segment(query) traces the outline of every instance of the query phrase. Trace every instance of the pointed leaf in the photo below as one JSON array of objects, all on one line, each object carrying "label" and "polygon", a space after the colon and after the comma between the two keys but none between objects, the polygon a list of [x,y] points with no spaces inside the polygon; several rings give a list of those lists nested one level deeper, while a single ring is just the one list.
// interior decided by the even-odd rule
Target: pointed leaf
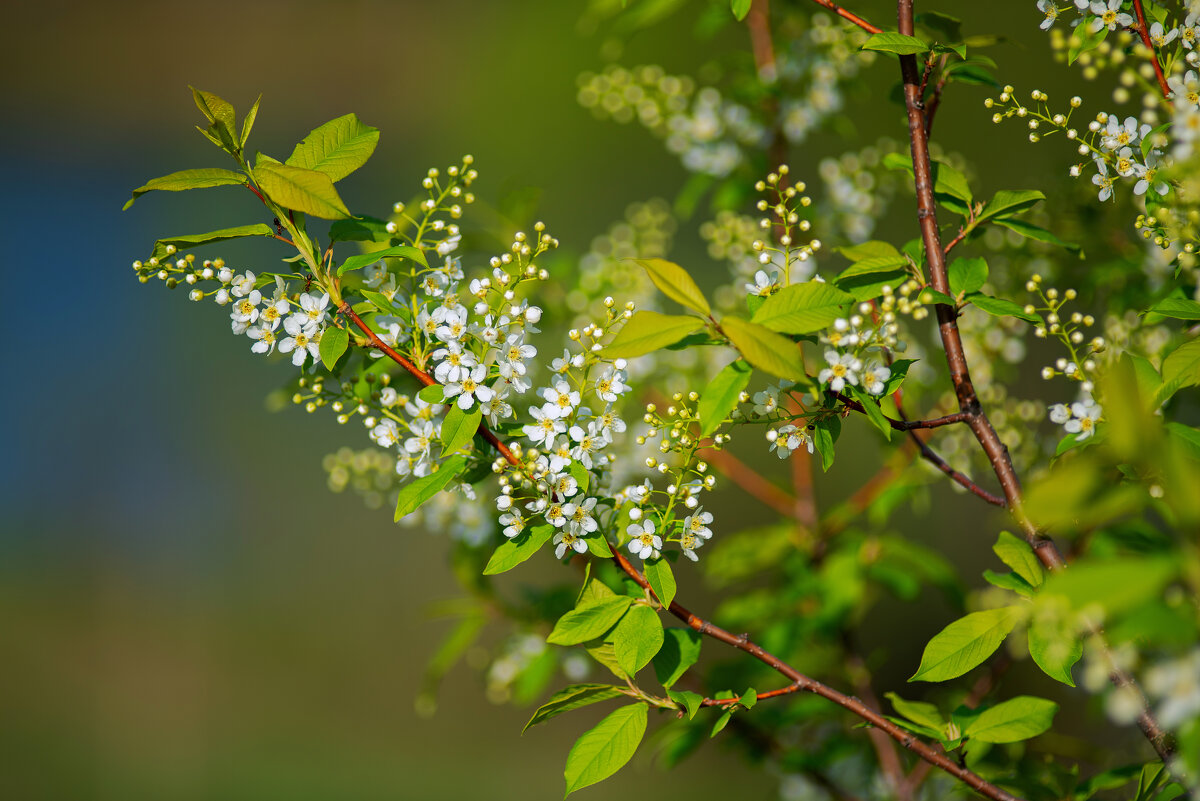
[{"label": "pointed leaf", "polygon": [[565,712],[628,694],[623,688],[602,684],[579,684],[568,686],[553,695],[548,701],[538,708],[523,729],[522,734],[530,728]]},{"label": "pointed leaf", "polygon": [[667,296],[678,303],[703,315],[711,315],[711,307],[691,276],[682,267],[667,260],[655,258],[634,260],[645,269],[654,284]]},{"label": "pointed leaf", "polygon": [[644,574],[652,589],[664,608],[668,608],[675,597],[677,586],[670,563],[664,558],[660,558],[646,562],[644,566]]},{"label": "pointed leaf", "polygon": [[199,246],[215,242],[253,236],[264,236],[271,237],[275,235],[275,230],[266,224],[256,224],[218,230],[202,234],[178,236],[161,239],[156,241],[153,252],[154,257],[161,259],[167,256],[166,250],[168,246],[174,246],[178,252]]},{"label": "pointed leaf", "polygon": [[752,375],[752,370],[746,362],[739,359],[726,366],[711,380],[701,394],[697,409],[701,425],[701,437],[707,437],[714,433],[738,404],[740,394],[748,384]]},{"label": "pointed leaf", "polygon": [[670,688],[693,665],[698,661],[701,650],[702,636],[692,628],[665,628],[663,645],[653,660],[657,680],[666,688]]},{"label": "pointed leaf", "polygon": [[696,713],[700,708],[704,697],[692,691],[686,691],[667,690],[667,696],[681,706],[686,712],[689,720],[694,719]]},{"label": "pointed leaf", "polygon": [[899,55],[910,55],[924,53],[930,49],[929,45],[917,38],[891,31],[884,31],[879,33],[872,35],[862,47],[863,50],[869,50],[893,53]]},{"label": "pointed leaf", "polygon": [[283,207],[324,219],[339,219],[351,217],[350,213],[341,199],[328,175],[319,171],[304,169],[284,164],[265,162],[260,157],[254,172],[259,188],[273,201]]},{"label": "pointed leaf", "polygon": [[744,20],[750,10],[752,4],[752,0],[731,0],[731,10],[736,20],[740,21]]},{"label": "pointed leaf", "polygon": [[908,701],[900,697],[895,692],[889,692],[885,694],[899,714],[913,722],[937,732],[940,738],[946,727],[946,719],[934,704],[923,702]]},{"label": "pointed leaf", "polygon": [[1146,313],[1155,313],[1163,316],[1186,320],[1200,320],[1200,302],[1180,297],[1169,297],[1160,301],[1150,308]]},{"label": "pointed leaf", "polygon": [[441,440],[443,447],[443,454],[452,454],[462,449],[472,441],[480,426],[482,419],[482,411],[478,405],[469,411],[462,409],[455,403],[445,415],[441,430]]},{"label": "pointed leaf", "polygon": [[703,326],[703,320],[690,316],[668,315],[650,311],[638,311],[629,319],[603,351],[606,357],[616,357],[629,358],[645,354],[674,343]]},{"label": "pointed leaf", "polygon": [[1179,389],[1200,384],[1200,337],[1186,342],[1165,357],[1162,364],[1162,384],[1155,398],[1155,406],[1160,405],[1173,396]]},{"label": "pointed leaf", "polygon": [[806,376],[800,346],[785,337],[762,326],[727,315],[721,322],[721,327],[731,342],[753,366],[778,377],[791,380],[800,380]]},{"label": "pointed leaf", "polygon": [[414,511],[444,488],[460,474],[467,461],[461,456],[455,456],[442,462],[438,471],[417,479],[401,487],[394,517],[397,522],[407,515]]},{"label": "pointed leaf", "polygon": [[616,659],[621,668],[631,677],[648,664],[664,644],[664,630],[660,619],[655,609],[643,604],[638,604],[629,609],[617,624],[610,636],[613,641]]},{"label": "pointed leaf", "polygon": [[1083,654],[1083,640],[1067,625],[1052,627],[1041,626],[1036,619],[1028,630],[1028,650],[1033,660],[1047,676],[1072,687],[1076,686],[1071,671]]},{"label": "pointed leaf", "polygon": [[984,742],[997,743],[1016,742],[1034,737],[1047,731],[1052,724],[1058,705],[1048,700],[1029,696],[1019,696],[983,711],[963,732],[963,736]]},{"label": "pointed leaf", "polygon": [[425,254],[421,249],[407,245],[398,245],[381,250],[357,255],[348,258],[338,267],[338,275],[340,276],[347,272],[364,268],[385,258],[400,258],[414,261],[426,267],[428,266]]},{"label": "pointed leaf", "polygon": [[1024,212],[1046,198],[1042,192],[1035,190],[999,190],[985,206],[977,221],[980,223],[997,217],[1014,215]]},{"label": "pointed leaf", "polygon": [[495,575],[508,571],[532,557],[553,536],[555,529],[552,525],[545,524],[525,529],[515,537],[499,544],[483,571],[483,575]]},{"label": "pointed leaf", "polygon": [[233,153],[238,150],[238,141],[235,131],[235,112],[232,105],[215,94],[189,87],[192,92],[195,103],[211,124],[206,134],[209,138],[228,152]]},{"label": "pointed leaf", "polygon": [[569,753],[564,773],[566,784],[566,795],[607,778],[621,768],[631,759],[644,735],[647,724],[648,705],[640,702],[616,710],[577,740]]},{"label": "pointed leaf", "polygon": [[1025,541],[1006,531],[1002,531],[993,549],[999,558],[1018,575],[1034,588],[1040,587],[1044,579],[1044,572],[1041,564],[1030,545]]},{"label": "pointed leaf", "polygon": [[834,320],[847,314],[849,306],[855,298],[828,283],[813,281],[805,283],[789,285],[767,298],[752,318],[752,322],[778,332],[790,334],[803,334],[817,332],[829,326]]},{"label": "pointed leaf", "polygon": [[960,294],[976,292],[981,288],[988,278],[988,266],[986,260],[982,258],[957,258],[948,267],[948,279],[952,295],[956,296]]},{"label": "pointed leaf", "polygon": [[1011,301],[1005,299],[992,297],[978,292],[974,292],[965,296],[965,300],[988,314],[995,316],[1011,316],[1035,324],[1040,324],[1043,320],[1035,313],[1026,312],[1023,307]]},{"label": "pointed leaf", "polygon": [[245,185],[248,179],[243,174],[219,168],[201,168],[180,171],[164,176],[152,179],[142,186],[134,190],[131,198],[124,206],[122,210],[128,209],[141,195],[151,191],[184,191],[193,189],[232,185]]},{"label": "pointed leaf", "polygon": [[546,641],[551,644],[566,645],[578,644],[601,636],[610,630],[625,613],[633,601],[632,597],[621,595],[604,598],[579,606],[563,615],[558,621]]},{"label": "pointed leaf", "polygon": [[326,369],[332,371],[339,358],[344,354],[348,347],[349,337],[346,329],[330,325],[325,328],[319,343],[320,358]]},{"label": "pointed leaf", "polygon": [[919,669],[909,681],[940,682],[960,676],[982,663],[996,650],[1011,631],[1021,615],[1021,610],[1016,607],[1005,607],[970,614],[950,624],[931,639],[924,651]]},{"label": "pointed leaf", "polygon": [[253,104],[243,121],[240,139],[240,146],[243,150],[256,120],[256,119],[262,97],[261,93]]},{"label": "pointed leaf", "polygon": [[355,114],[351,113],[328,122],[311,131],[296,147],[285,164],[324,173],[334,182],[339,181],[363,165],[375,150],[379,137],[379,130],[361,123]]}]

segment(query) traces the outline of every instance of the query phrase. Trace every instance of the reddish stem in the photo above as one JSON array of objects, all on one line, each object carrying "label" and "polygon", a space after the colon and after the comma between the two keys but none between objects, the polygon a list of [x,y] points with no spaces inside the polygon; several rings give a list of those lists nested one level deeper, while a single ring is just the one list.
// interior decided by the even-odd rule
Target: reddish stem
[{"label": "reddish stem", "polygon": [[881,29],[876,27],[858,16],[840,7],[830,0],[813,0],[813,1],[866,31],[872,34],[882,33]]},{"label": "reddish stem", "polygon": [[1151,62],[1154,69],[1159,86],[1164,98],[1170,98],[1171,92],[1166,77],[1159,62],[1158,54],[1151,39],[1143,8],[1142,0],[1133,0],[1133,6],[1137,20],[1137,31],[1144,45],[1151,51]]}]

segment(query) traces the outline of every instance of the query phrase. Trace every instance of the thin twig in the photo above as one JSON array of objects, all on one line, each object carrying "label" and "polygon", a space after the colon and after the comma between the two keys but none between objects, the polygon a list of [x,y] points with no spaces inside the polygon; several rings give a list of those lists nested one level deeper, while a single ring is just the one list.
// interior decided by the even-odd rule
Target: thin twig
[{"label": "thin twig", "polygon": [[1144,12],[1142,0],[1132,0],[1137,20],[1136,28],[1144,45],[1150,50],[1151,60],[1159,86],[1164,98],[1170,98],[1171,91],[1164,73],[1159,63],[1158,54],[1151,39]]},{"label": "thin twig", "polygon": [[[885,416],[884,418],[892,429],[899,431],[910,431],[916,429],[931,429],[962,422],[967,422],[968,414],[962,411],[936,418],[912,421],[905,419],[896,419]],[[833,393],[836,398],[850,409],[865,414],[865,409],[862,404],[841,393]]]},{"label": "thin twig", "polygon": [[872,34],[882,33],[881,29],[876,27],[858,16],[842,8],[830,0],[814,0],[812,1],[822,6],[864,30]]}]

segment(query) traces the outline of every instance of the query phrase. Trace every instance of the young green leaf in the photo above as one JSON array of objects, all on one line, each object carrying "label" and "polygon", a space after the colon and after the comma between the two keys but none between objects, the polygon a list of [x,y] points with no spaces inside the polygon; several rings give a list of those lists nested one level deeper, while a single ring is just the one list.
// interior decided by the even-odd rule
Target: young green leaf
[{"label": "young green leaf", "polygon": [[914,37],[890,31],[884,31],[873,35],[868,40],[862,47],[863,50],[869,50],[893,53],[899,55],[910,55],[924,53],[930,49],[929,45]]},{"label": "young green leaf", "polygon": [[835,456],[835,443],[841,432],[841,419],[836,415],[827,415],[817,419],[814,424],[812,434],[817,451],[821,454],[823,471],[827,472],[834,462]]},{"label": "young green leaf", "polygon": [[161,239],[156,241],[153,251],[153,255],[161,260],[167,256],[167,246],[173,246],[180,251],[211,243],[252,236],[275,236],[274,228],[262,223],[254,224],[219,230],[201,234],[178,236]]},{"label": "young green leaf", "polygon": [[656,676],[660,684],[669,689],[693,665],[698,661],[701,649],[702,636],[691,628],[665,628],[663,645],[653,660]]},{"label": "young green leaf", "polygon": [[260,104],[262,97],[261,93],[252,105],[250,109],[243,120],[239,142],[240,148],[244,150],[247,141],[255,123]]},{"label": "young green leaf", "polygon": [[763,371],[784,379],[799,380],[805,376],[803,361],[800,346],[785,337],[759,325],[727,315],[721,322],[722,329],[731,342],[748,362]]},{"label": "young green leaf", "polygon": [[621,768],[631,759],[644,735],[647,724],[647,704],[637,703],[617,709],[576,741],[568,756],[564,773],[566,784],[566,795],[607,778]]},{"label": "young green leaf", "polygon": [[1011,316],[1035,324],[1040,324],[1043,320],[1035,313],[1026,312],[1024,308],[1013,302],[1005,299],[988,296],[979,292],[973,292],[965,296],[965,300],[988,314],[995,316]]},{"label": "young green leaf", "polygon": [[1032,548],[1028,543],[1006,531],[1002,531],[993,549],[999,558],[1018,575],[1034,588],[1040,587],[1044,579],[1044,571]]},{"label": "young green leaf", "polygon": [[349,339],[348,333],[345,329],[330,325],[326,327],[321,337],[319,348],[320,357],[322,362],[328,370],[332,371],[339,358],[344,354],[348,347]]},{"label": "young green leaf", "polygon": [[957,258],[948,266],[948,279],[952,295],[957,296],[961,294],[977,292],[987,280],[988,274],[988,266],[986,260],[982,258]]},{"label": "young green leaf", "polygon": [[850,396],[859,402],[868,420],[890,441],[893,430],[887,418],[880,407],[876,398],[854,386],[847,386],[846,390]]},{"label": "young green leaf", "polygon": [[361,123],[355,114],[351,113],[330,121],[313,130],[296,147],[285,163],[288,165],[321,172],[327,175],[332,182],[337,182],[363,165],[375,150],[379,137],[379,130]]},{"label": "young green leaf", "polygon": [[181,171],[152,179],[142,186],[134,190],[131,197],[121,209],[126,211],[143,194],[153,191],[185,191],[194,189],[233,185],[245,185],[248,179],[243,174],[220,168],[200,168]]},{"label": "young green leaf", "polygon": [[216,144],[232,154],[238,151],[238,140],[234,132],[235,124],[235,112],[232,105],[218,96],[189,86],[193,94],[193,98],[197,106],[211,124],[206,136]]},{"label": "young green leaf", "polygon": [[664,644],[664,631],[660,618],[655,610],[645,604],[638,604],[630,608],[613,629],[611,637],[617,662],[626,673],[632,676],[648,664]]},{"label": "young green leaf", "polygon": [[1200,384],[1200,337],[1185,342],[1165,357],[1162,364],[1162,382],[1154,401],[1156,408],[1174,395],[1179,389]]},{"label": "young green leaf", "polygon": [[630,358],[648,353],[676,342],[705,325],[702,320],[690,316],[668,315],[650,311],[638,311],[626,322],[613,339],[604,349],[605,356],[612,358]]},{"label": "young green leaf", "polygon": [[737,406],[740,393],[744,391],[752,376],[752,370],[746,362],[739,359],[726,366],[713,378],[702,392],[697,408],[697,412],[701,423],[701,437],[711,436]]},{"label": "young green leaf", "polygon": [[1200,302],[1180,297],[1169,297],[1160,301],[1146,311],[1145,313],[1153,313],[1172,318],[1187,320],[1200,320]]},{"label": "young green leaf", "polygon": [[479,428],[482,420],[482,411],[477,404],[474,409],[464,410],[454,403],[444,417],[441,431],[441,439],[444,454],[452,454],[462,449],[471,442]]},{"label": "young green leaf", "polygon": [[930,703],[910,701],[903,699],[893,692],[889,692],[884,695],[890,700],[895,710],[901,715],[908,720],[937,732],[944,732],[946,725],[946,720],[935,705]]},{"label": "young green leaf", "polygon": [[568,467],[568,471],[573,478],[575,478],[578,485],[578,491],[581,493],[586,493],[590,485],[591,478],[591,474],[583,464],[577,461],[573,461]]},{"label": "young green leaf", "polygon": [[393,520],[398,522],[404,517],[414,511],[444,488],[460,474],[467,461],[463,456],[454,456],[442,462],[438,470],[426,476],[416,479],[401,487]]},{"label": "young green leaf", "polygon": [[1048,731],[1059,706],[1049,700],[1028,696],[1019,696],[983,711],[963,732],[964,737],[991,743],[1010,743],[1028,739]]},{"label": "young green leaf", "polygon": [[667,696],[681,706],[686,712],[689,720],[694,719],[696,713],[701,707],[703,696],[691,691],[686,691],[667,690]]},{"label": "young green leaf", "polygon": [[531,558],[552,537],[556,530],[552,525],[544,524],[524,530],[515,537],[499,544],[483,571],[483,575],[496,575],[507,571]]},{"label": "young green leaf", "polygon": [[302,212],[323,219],[340,219],[352,216],[335,189],[328,175],[318,171],[265,161],[260,156],[253,174],[260,189],[273,201],[284,208]]},{"label": "young green leaf", "polygon": [[711,314],[711,307],[701,291],[687,271],[678,265],[663,259],[636,259],[635,261],[644,268],[657,288],[670,298],[683,306],[706,316]]},{"label": "young green leaf", "polygon": [[752,318],[752,322],[781,333],[792,334],[804,334],[820,331],[830,325],[834,320],[847,314],[849,306],[855,300],[852,296],[827,283],[814,281],[789,285],[767,298]]},{"label": "young green leaf", "polygon": [[407,245],[398,245],[381,250],[357,255],[348,258],[338,267],[338,276],[342,275],[347,272],[354,271],[375,263],[384,258],[402,258],[417,262],[423,266],[428,266],[424,253],[421,249]]},{"label": "young green leaf", "polygon": [[1011,631],[1021,616],[1022,610],[1016,607],[1006,607],[973,613],[953,622],[932,638],[925,648],[919,669],[908,681],[940,682],[960,676],[982,663],[996,650]]},{"label": "young green leaf", "polygon": [[627,696],[628,692],[622,688],[603,684],[578,684],[568,686],[556,693],[545,703],[538,708],[522,730],[522,734],[532,727],[568,711],[621,696]]},{"label": "young green leaf", "polygon": [[752,5],[752,0],[731,0],[731,10],[736,20],[743,21],[749,12]]},{"label": "young green leaf", "polygon": [[439,384],[431,384],[424,387],[417,393],[417,397],[423,401],[433,404],[444,402],[444,387]]},{"label": "young green leaf", "polygon": [[999,217],[1006,217],[1024,212],[1046,198],[1042,192],[1035,190],[999,190],[985,206],[977,220],[978,224]]},{"label": "young green leaf", "polygon": [[644,574],[656,596],[665,608],[669,607],[676,594],[677,585],[669,562],[664,558],[660,558],[644,563]]},{"label": "young green leaf", "polygon": [[579,606],[563,615],[558,621],[546,641],[551,644],[566,645],[573,645],[597,638],[609,631],[626,612],[633,600],[630,596],[621,595],[604,598]]},{"label": "young green leaf", "polygon": [[1083,640],[1068,625],[1050,626],[1041,625],[1035,620],[1028,630],[1028,650],[1033,660],[1046,675],[1071,687],[1075,686],[1071,671],[1083,654]]}]

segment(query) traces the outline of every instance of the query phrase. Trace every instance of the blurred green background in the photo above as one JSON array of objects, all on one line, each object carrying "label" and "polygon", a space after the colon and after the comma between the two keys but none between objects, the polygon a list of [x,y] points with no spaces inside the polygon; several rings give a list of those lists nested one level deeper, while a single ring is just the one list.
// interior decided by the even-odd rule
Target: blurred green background
[{"label": "blurred green background", "polygon": [[[384,133],[370,165],[340,185],[350,207],[379,215],[410,194],[425,170],[475,154],[485,202],[525,185],[542,188],[540,215],[569,250],[580,253],[634,200],[673,195],[686,176],[676,161],[639,128],[597,122],[575,103],[575,77],[612,59],[687,73],[724,48],[746,48],[748,38],[738,25],[699,45],[690,34],[698,2],[624,41],[612,37],[609,24],[581,25],[585,6],[570,2],[106,2],[43,1],[7,7],[0,77],[7,108],[0,131],[7,310],[0,320],[8,376],[0,400],[5,445],[0,450],[0,643],[0,797],[15,799],[424,799],[561,797],[561,766],[584,721],[564,719],[517,736],[530,711],[487,704],[478,675],[462,665],[449,676],[436,717],[417,716],[413,703],[423,665],[449,624],[425,614],[430,601],[456,596],[441,537],[392,526],[388,512],[367,512],[353,495],[329,495],[319,459],[347,439],[329,415],[265,411],[262,398],[289,374],[283,365],[267,365],[228,333],[225,313],[135,281],[128,265],[160,237],[256,220],[253,199],[230,190],[147,197],[122,215],[129,190],[151,177],[190,167],[225,165],[192,127],[200,118],[186,89],[189,83],[224,96],[242,110],[262,91],[256,147],[282,156],[313,126],[351,110]],[[1060,175],[1070,157],[1058,145],[1029,146],[1019,129],[992,126],[977,88],[955,88],[939,116],[937,139],[975,161],[986,189],[1040,186],[1046,174]],[[1017,42],[995,49],[1001,80],[1062,95],[1088,89],[1067,72],[1047,85],[1052,63],[1033,3],[947,2],[936,7],[967,18],[968,32],[999,31]],[[668,777],[648,767],[644,754],[617,778],[587,792],[593,799],[671,795],[771,797],[777,782],[714,747]],[[974,505],[945,491],[948,517],[913,527],[976,570],[987,560],[986,540],[962,536],[983,523]],[[879,104],[896,79],[894,66],[881,58],[850,110],[866,140],[903,134],[900,109]],[[862,638],[906,657],[887,674],[899,681],[939,619],[908,628],[882,614]],[[802,178],[840,142],[817,138],[790,159]],[[699,272],[715,268],[687,225],[675,253]],[[853,4],[886,28],[895,18],[889,3]]]}]

